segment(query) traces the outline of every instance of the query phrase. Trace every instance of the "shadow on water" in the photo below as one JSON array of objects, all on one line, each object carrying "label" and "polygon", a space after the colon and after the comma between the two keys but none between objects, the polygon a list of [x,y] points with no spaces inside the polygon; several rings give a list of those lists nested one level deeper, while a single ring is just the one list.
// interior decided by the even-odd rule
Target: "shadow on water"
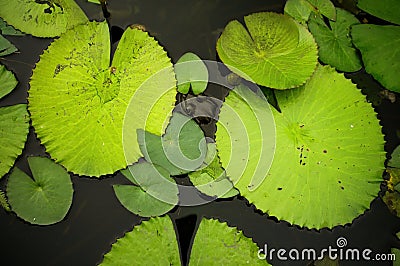
[{"label": "shadow on water", "polygon": [[[104,253],[109,251],[113,242],[142,221],[140,217],[133,215],[121,206],[114,195],[112,185],[126,182],[121,174],[106,178],[96,179],[72,177],[75,191],[73,203],[70,212],[64,221],[50,226],[32,226],[0,209],[1,247],[0,265],[94,265],[100,262]],[[182,250],[182,259],[187,262],[193,234],[202,217],[216,218],[242,230],[246,236],[251,237],[261,247],[267,243],[270,248],[314,248],[318,250],[335,245],[337,237],[345,237],[351,247],[369,248],[378,253],[389,253],[391,246],[398,245],[393,234],[400,229],[400,221],[388,212],[381,200],[377,199],[371,205],[371,209],[355,220],[352,224],[330,230],[324,229],[320,231],[300,229],[262,214],[258,211],[243,198],[237,196],[232,200],[218,200],[209,204],[195,207],[176,207],[171,214],[177,229],[177,234]],[[283,12],[284,1],[236,0],[230,1],[214,0],[192,1],[155,1],[110,0],[108,8],[111,14],[109,19],[113,43],[117,42],[125,28],[132,24],[143,24],[150,33],[163,45],[174,62],[186,52],[192,51],[204,59],[216,60],[215,43],[226,23],[233,19],[242,20],[243,16],[253,12],[262,11]],[[52,40],[26,36],[9,38],[22,51],[0,61],[16,73],[19,83],[15,91],[1,100],[0,106],[26,102],[29,79],[34,65],[43,51]],[[380,105],[376,106],[387,141],[385,148],[390,153],[400,142],[398,135],[400,128],[399,101],[392,103],[384,98]],[[31,128],[23,155],[18,159],[16,166],[28,171],[26,157],[30,155],[47,155]],[[360,88],[371,98],[382,88],[362,72],[348,76],[358,83]],[[78,2],[91,19],[102,19],[102,11],[100,6],[80,0]],[[216,87],[209,87],[208,93],[221,98],[227,93]],[[214,135],[215,125],[204,126],[209,136]],[[288,265],[289,262],[273,260],[274,265]],[[364,263],[344,262],[340,265],[367,265]],[[5,189],[7,176],[0,181],[1,188]],[[290,262],[290,265],[306,265],[304,262]],[[387,262],[379,264],[374,261],[374,265],[391,265]],[[376,90],[368,91],[367,87],[376,87]]]}]

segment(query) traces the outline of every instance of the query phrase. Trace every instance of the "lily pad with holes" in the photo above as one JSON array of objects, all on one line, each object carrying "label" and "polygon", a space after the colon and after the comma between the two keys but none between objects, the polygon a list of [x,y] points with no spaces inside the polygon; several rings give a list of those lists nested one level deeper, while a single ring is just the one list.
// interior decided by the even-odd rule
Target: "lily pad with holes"
[{"label": "lily pad with holes", "polygon": [[225,28],[217,43],[217,51],[220,58],[232,71],[246,79],[250,80],[260,85],[266,86],[277,89],[284,89],[293,88],[301,85],[311,76],[315,69],[317,62],[317,47],[311,33],[305,28],[289,17],[284,15],[268,12],[262,12],[249,15],[244,18],[246,29],[241,23],[236,20],[230,22]]},{"label": "lily pad with holes", "polygon": [[319,47],[319,58],[323,63],[328,64],[334,67],[338,70],[346,72],[354,72],[360,70],[362,66],[362,63],[356,50],[352,43],[350,36],[350,29],[352,25],[360,24],[359,23],[358,19],[350,13],[342,9],[337,8],[337,17],[336,21],[329,21],[329,28],[321,18],[315,15],[311,15],[308,26],[316,41]]},{"label": "lily pad with holes", "polygon": [[247,87],[243,85],[239,85],[233,90],[231,90],[222,107],[217,125],[216,140],[216,145],[222,166],[225,170],[228,177],[243,195],[240,188],[244,187],[251,191],[257,189],[262,183],[268,172],[274,157],[275,147],[275,127],[273,115],[268,103],[265,99],[256,94]]},{"label": "lily pad with holes", "polygon": [[113,173],[138,160],[141,156],[136,134],[136,130],[140,128],[159,134],[163,132],[164,122],[168,120],[175,101],[175,79],[171,62],[163,48],[151,37],[141,30],[128,28],[124,33],[112,60],[110,60],[110,41],[109,30],[106,22],[92,22],[77,27],[73,30],[69,31],[53,42],[40,58],[31,78],[29,94],[29,108],[32,118],[32,123],[39,138],[49,154],[70,171],[80,175],[97,176]]},{"label": "lily pad with holes", "polygon": [[180,58],[174,66],[178,84],[177,88],[180,93],[187,94],[191,87],[193,94],[197,95],[204,92],[207,86],[208,82],[208,70],[206,66],[199,56],[193,53],[189,52],[180,57]]},{"label": "lily pad with holes", "polygon": [[127,266],[134,265],[181,265],[178,245],[175,231],[171,219],[167,216],[162,217],[152,218],[148,221],[144,221],[139,225],[134,227],[133,230],[125,234],[125,236],[117,240],[112,246],[111,251],[106,254],[100,265],[104,266],[109,265]]},{"label": "lily pad with holes", "polygon": [[198,228],[193,242],[190,256],[189,265],[269,265],[266,260],[262,260],[258,258],[259,247],[249,238],[243,235],[243,233],[236,228],[228,226],[226,223],[222,223],[214,219],[202,219],[202,220]]},{"label": "lily pad with holes", "polygon": [[14,75],[11,71],[7,70],[5,66],[4,65],[0,65],[0,99],[7,95],[8,94],[15,88],[18,83]]},{"label": "lily pad with holes", "polygon": [[19,50],[14,46],[14,45],[1,35],[0,36],[0,56],[5,56],[13,53]]},{"label": "lily pad with holes", "polygon": [[397,74],[400,72],[400,26],[387,25],[383,26],[379,25],[364,24],[362,25],[355,25],[352,27],[351,34],[354,45],[360,50],[366,71],[370,74],[386,88],[392,91],[400,92],[400,82]]},{"label": "lily pad with holes", "polygon": [[85,14],[75,2],[74,0],[53,0],[49,1],[45,0],[15,0],[11,1],[0,1],[0,15],[7,23],[24,32],[39,37],[56,37],[77,25],[86,23],[88,20]]},{"label": "lily pad with holes", "polygon": [[156,164],[164,168],[172,175],[181,175],[195,170],[201,166],[206,155],[207,147],[203,131],[201,129],[191,118],[179,113],[175,112],[172,117],[164,135],[161,137],[151,133],[140,130],[138,132],[138,140],[141,150],[145,157],[146,161]]},{"label": "lily pad with holes", "polygon": [[29,176],[18,168],[15,168],[10,175],[7,186],[7,195],[12,209],[19,217],[32,224],[45,225],[53,224],[62,220],[66,215],[72,203],[73,193],[73,186],[69,175],[65,169],[48,158],[42,157],[29,157],[28,161],[33,177]]},{"label": "lily pad with holes", "polygon": [[[276,94],[282,113],[273,110],[276,127],[276,149],[271,168],[260,186],[252,191],[242,179],[247,179],[245,174],[236,185],[242,195],[262,211],[292,224],[317,229],[350,223],[355,218],[369,208],[371,202],[378,194],[382,180],[383,165],[385,160],[384,141],[379,122],[373,109],[353,83],[329,66],[319,66],[311,79],[302,87],[296,90],[282,91]],[[231,148],[225,144],[230,135],[218,125],[216,142],[223,167],[228,170],[227,163],[238,164],[240,159],[234,157],[236,153],[234,149],[241,150],[247,149],[249,144],[240,142]],[[249,116],[245,116],[241,119],[250,125],[255,119]],[[222,120],[227,119],[223,105],[220,116]],[[229,95],[225,102],[234,102],[234,95]],[[230,132],[231,138],[239,131],[233,128]],[[250,137],[250,148],[257,139]],[[247,130],[253,132],[256,127],[252,126]],[[269,165],[259,164],[261,168]]]},{"label": "lily pad with holes", "polygon": [[393,23],[398,24],[400,25],[400,2],[397,0],[382,0],[378,1],[374,0],[358,0],[357,5],[359,8],[375,16]]},{"label": "lily pad with holes", "polygon": [[203,164],[202,168],[196,171],[189,173],[190,180],[195,187],[204,194],[208,195],[212,197],[223,198],[229,198],[237,195],[238,191],[234,188],[232,183],[227,176],[225,171],[222,167],[218,157],[215,143],[207,143],[207,154]]},{"label": "lily pad with holes", "polygon": [[4,176],[10,169],[13,165],[16,158],[21,154],[25,144],[29,130],[29,115],[27,111],[26,104],[19,104],[14,106],[4,107],[0,107],[0,145],[1,149],[0,156],[0,178]]},{"label": "lily pad with holes", "polygon": [[178,202],[178,188],[174,180],[170,177],[168,172],[160,167],[146,162],[132,165],[122,172],[132,183],[132,185],[113,185],[114,191],[118,199],[124,207],[133,213],[145,217],[149,217],[162,215],[173,209]]}]

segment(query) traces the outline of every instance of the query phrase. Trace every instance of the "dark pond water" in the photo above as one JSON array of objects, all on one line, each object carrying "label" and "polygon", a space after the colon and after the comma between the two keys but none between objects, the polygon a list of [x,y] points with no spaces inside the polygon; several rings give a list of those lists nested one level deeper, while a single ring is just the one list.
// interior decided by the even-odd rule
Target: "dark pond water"
[{"label": "dark pond water", "polygon": [[[72,176],[75,191],[73,203],[70,212],[62,222],[49,226],[33,226],[0,209],[0,226],[1,230],[0,265],[95,265],[101,261],[103,254],[109,251],[113,242],[141,222],[141,218],[130,213],[121,206],[114,195],[111,185],[125,182],[121,174],[99,180]],[[187,262],[187,253],[193,233],[202,216],[217,218],[239,228],[261,246],[267,243],[271,248],[314,248],[318,250],[335,245],[337,237],[346,237],[350,247],[369,248],[376,253],[388,253],[393,245],[400,247],[395,238],[395,233],[400,230],[400,220],[390,214],[380,199],[371,203],[371,209],[357,219],[350,225],[337,227],[332,230],[324,229],[320,231],[301,229],[259,213],[244,198],[236,198],[232,200],[219,200],[206,205],[194,207],[177,207],[170,213],[178,230],[178,237],[181,245],[183,261]],[[216,60],[215,43],[224,26],[232,19],[242,19],[244,15],[259,11],[270,11],[283,12],[284,0],[247,0],[159,1],[110,0],[109,9],[111,14],[110,23],[113,27],[114,39],[118,39],[121,33],[118,27],[124,29],[129,25],[137,23],[145,25],[148,31],[163,45],[174,62],[187,51],[195,52],[203,59]],[[39,56],[52,40],[27,36],[10,38],[22,52],[7,57],[0,61],[15,72],[20,82],[16,90],[0,101],[0,106],[26,102],[28,84],[32,69]],[[393,103],[379,96],[380,86],[364,73],[348,74],[373,101],[378,100],[382,102],[376,107],[387,140],[386,149],[389,153],[399,144],[400,116],[400,101]],[[18,159],[16,166],[27,171],[27,155],[45,155],[45,151],[31,129],[23,155]],[[91,19],[102,19],[102,13],[99,6],[80,0],[79,3]],[[309,262],[290,262],[271,261],[275,265],[305,265]],[[340,265],[367,265],[366,262],[344,262]],[[3,190],[6,184],[7,176],[0,181],[0,186]],[[212,94],[221,97],[224,91],[209,91]],[[375,261],[370,265],[391,265],[391,262],[379,263]],[[212,125],[208,130],[208,134],[212,134]]]}]

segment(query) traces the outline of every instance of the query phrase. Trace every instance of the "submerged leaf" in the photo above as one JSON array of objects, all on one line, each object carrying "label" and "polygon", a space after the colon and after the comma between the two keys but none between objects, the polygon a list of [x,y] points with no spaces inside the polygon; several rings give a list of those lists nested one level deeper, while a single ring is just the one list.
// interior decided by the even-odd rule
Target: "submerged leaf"
[{"label": "submerged leaf", "polygon": [[29,97],[29,107],[32,117],[32,123],[40,140],[52,157],[70,171],[80,175],[97,176],[112,173],[136,161],[142,156],[137,141],[136,130],[141,128],[158,134],[163,131],[164,122],[170,116],[175,100],[175,78],[170,60],[161,46],[144,31],[128,28],[123,34],[113,59],[110,64],[110,41],[109,30],[106,22],[90,22],[64,34],[45,51],[33,72],[30,84]]},{"label": "submerged leaf", "polygon": [[[310,80],[301,88],[294,90],[277,92],[277,97],[282,113],[273,110],[276,127],[276,149],[271,168],[261,185],[255,190],[251,191],[246,182],[242,182],[243,176],[235,186],[239,189],[240,193],[259,209],[271,215],[296,225],[319,229],[348,223],[369,208],[371,202],[379,192],[385,154],[383,146],[384,142],[379,122],[373,109],[355,85],[328,66],[319,66]],[[228,170],[225,166],[230,157],[236,154],[220,141],[229,137],[218,125],[217,136],[217,145],[223,166]],[[247,149],[248,144],[239,144],[237,150]],[[246,117],[246,123],[250,123],[254,118]],[[224,118],[224,106],[219,117]],[[250,137],[250,148],[255,140]],[[267,163],[258,167],[268,167]],[[232,98],[229,94],[227,101]]]},{"label": "submerged leaf", "polygon": [[176,266],[181,265],[177,240],[173,225],[171,219],[167,216],[149,219],[149,221],[143,221],[141,225],[135,226],[131,232],[126,233],[124,237],[117,240],[112,246],[111,251],[106,254],[100,265],[104,266],[109,265],[123,266],[140,265],[163,265]]},{"label": "submerged leaf", "polygon": [[19,104],[14,106],[4,107],[0,107],[0,145],[1,149],[0,156],[0,178],[4,176],[10,169],[13,165],[16,158],[21,154],[24,147],[29,129],[29,115],[26,108],[26,104]]},{"label": "submerged leaf", "polygon": [[0,99],[4,97],[4,96],[8,94],[15,88],[18,83],[14,75],[11,71],[7,70],[5,66],[4,65],[0,65]]},{"label": "submerged leaf", "polygon": [[275,13],[265,12],[260,13],[255,13],[245,17],[245,22],[247,29],[237,21],[231,21],[225,28],[217,43],[217,52],[222,61],[234,72],[239,75],[260,85],[278,89],[286,89],[296,87],[302,84],[311,76],[315,69],[317,62],[317,47],[311,34],[302,26],[289,17]]},{"label": "submerged leaf", "polygon": [[164,214],[171,210],[178,202],[178,187],[167,171],[155,165],[146,162],[129,166],[127,170],[122,172],[134,185],[114,185],[113,188],[118,199],[124,207],[133,213],[145,217],[150,217]]},{"label": "submerged leaf", "polygon": [[74,0],[53,0],[49,1],[27,0],[15,0],[11,1],[0,1],[0,15],[7,23],[24,32],[39,37],[53,37],[58,36],[77,25],[85,23],[88,21],[87,17]]},{"label": "submerged leaf", "polygon": [[45,225],[53,224],[62,220],[66,215],[71,205],[73,196],[73,186],[69,175],[65,169],[48,158],[42,157],[29,157],[28,161],[33,177],[32,178],[16,167],[12,172],[9,178],[7,188],[7,195],[12,209],[19,217],[32,224]]},{"label": "submerged leaf", "polygon": [[147,161],[163,167],[172,175],[181,175],[195,170],[200,167],[206,154],[207,148],[203,131],[201,129],[191,118],[179,113],[175,112],[172,117],[164,135],[161,137],[151,133],[140,130],[138,132],[138,141],[142,152],[146,160]]},{"label": "submerged leaf", "polygon": [[366,71],[370,74],[386,88],[392,91],[400,92],[400,81],[397,74],[400,73],[400,26],[394,26],[390,25],[384,26],[365,24],[363,25],[354,25],[351,32],[353,43],[361,52]]},{"label": "submerged leaf", "polygon": [[13,53],[19,50],[14,46],[14,45],[1,35],[0,36],[0,56],[5,56]]},{"label": "submerged leaf", "polygon": [[348,72],[354,72],[359,70],[362,66],[361,60],[360,60],[356,50],[353,45],[350,36],[350,28],[352,25],[359,24],[357,18],[347,11],[337,8],[337,17],[336,22],[332,21],[329,21],[330,28],[326,25],[322,18],[315,15],[311,16],[308,26],[316,41],[319,47],[319,57],[322,62],[330,65],[341,71]]},{"label": "submerged leaf", "polygon": [[390,174],[389,180],[386,181],[387,190],[382,198],[384,202],[390,211],[390,212],[399,217],[400,217],[400,192],[398,187],[400,183],[400,169],[395,168],[391,169],[390,168],[386,170]]},{"label": "submerged leaf", "polygon": [[258,254],[259,248],[251,239],[244,236],[242,232],[233,227],[229,227],[226,223],[222,223],[217,220],[203,218],[196,233],[192,246],[190,257],[189,265],[269,265],[266,260],[262,260],[258,258]]},{"label": "submerged leaf", "polygon": [[193,94],[197,95],[204,92],[207,86],[208,82],[208,70],[206,66],[199,56],[193,53],[188,52],[182,56],[174,66],[177,80],[178,84],[178,90],[180,93],[187,94],[191,86]]},{"label": "submerged leaf", "polygon": [[375,16],[388,21],[396,24],[400,24],[400,1],[396,0],[358,0],[357,6],[361,9]]}]

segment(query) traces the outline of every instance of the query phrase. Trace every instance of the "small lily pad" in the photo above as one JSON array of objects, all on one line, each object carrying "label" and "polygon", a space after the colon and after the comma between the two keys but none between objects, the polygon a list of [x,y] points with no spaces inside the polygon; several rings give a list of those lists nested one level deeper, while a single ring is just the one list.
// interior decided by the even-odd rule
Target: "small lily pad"
[{"label": "small lily pad", "polygon": [[191,118],[177,112],[174,113],[166,130],[166,134],[161,137],[151,133],[142,130],[138,130],[138,141],[142,152],[146,160],[147,161],[158,165],[164,168],[172,175],[181,175],[195,170],[200,167],[206,155],[207,148],[203,131],[201,129]]},{"label": "small lily pad", "polygon": [[174,227],[171,220],[167,215],[163,217],[152,218],[148,221],[144,221],[139,225],[134,227],[132,231],[125,234],[125,236],[117,240],[112,246],[111,251],[106,254],[100,265],[104,266],[111,265],[120,266],[143,265],[162,265],[177,266],[181,265],[178,245]]},{"label": "small lily pad", "polygon": [[0,145],[1,149],[0,156],[0,178],[4,176],[10,169],[13,165],[16,158],[21,154],[25,144],[29,130],[29,113],[28,115],[26,104],[19,104],[14,106],[4,107],[0,107]]},{"label": "small lily pad", "polygon": [[400,81],[397,74],[400,73],[400,26],[386,25],[385,26],[366,24],[352,26],[351,35],[354,44],[361,52],[366,71],[370,74],[386,88],[392,91],[400,92]]},{"label": "small lily pad", "polygon": [[33,176],[32,178],[17,168],[13,170],[9,178],[7,188],[7,195],[12,209],[19,217],[32,224],[45,225],[53,224],[62,220],[66,215],[72,203],[73,193],[73,186],[69,175],[65,169],[48,158],[42,157],[29,157],[28,162]]},{"label": "small lily pad", "polygon": [[329,0],[307,0],[308,2],[314,6],[318,13],[319,12],[320,13],[331,20],[335,21],[336,19],[336,12],[335,7],[331,1]]},{"label": "small lily pad", "polygon": [[285,2],[284,13],[292,17],[299,22],[305,24],[308,20],[311,13],[315,10],[311,4],[306,0],[289,0]]},{"label": "small lily pad", "polygon": [[350,29],[352,25],[359,24],[358,19],[350,13],[342,9],[337,8],[337,17],[336,21],[329,21],[329,28],[321,17],[314,15],[311,16],[308,26],[316,41],[319,47],[319,57],[322,62],[330,65],[341,71],[348,72],[354,72],[359,70],[362,68],[362,64],[357,52],[357,51],[353,45],[350,36]]},{"label": "small lily pad", "polygon": [[207,86],[208,82],[208,70],[206,66],[199,56],[193,53],[188,52],[182,56],[174,66],[177,80],[178,84],[178,91],[186,95],[191,87],[193,94],[197,95],[204,92]]},{"label": "small lily pad", "polygon": [[1,17],[0,19],[0,33],[3,35],[21,36],[25,35],[25,34],[16,29],[10,25],[8,25]]},{"label": "small lily pad", "polygon": [[269,265],[266,260],[262,260],[258,258],[259,247],[249,238],[243,235],[243,233],[236,228],[230,227],[225,223],[222,223],[214,219],[207,219],[203,218],[199,226],[194,239],[191,250],[189,265]]},{"label": "small lily pad", "polygon": [[4,65],[0,65],[0,99],[4,97],[4,96],[8,94],[15,88],[18,83],[14,75],[11,71],[7,70],[5,66]]},{"label": "small lily pad", "polygon": [[19,50],[14,46],[14,45],[1,35],[0,36],[0,56],[5,56],[13,53]]},{"label": "small lily pad", "polygon": [[124,207],[133,213],[145,217],[151,217],[161,215],[166,213],[175,207],[179,200],[178,195],[178,188],[174,180],[170,177],[168,172],[160,167],[146,162],[129,166],[128,169],[121,172],[134,184],[130,185],[114,185],[113,188],[118,199]]},{"label": "small lily pad", "polygon": [[358,0],[357,6],[361,9],[375,16],[388,21],[396,24],[400,24],[400,1],[396,0]]},{"label": "small lily pad", "polygon": [[391,155],[391,159],[388,162],[388,166],[391,167],[396,168],[400,168],[400,146],[397,146],[394,150]]},{"label": "small lily pad", "polygon": [[219,39],[217,43],[217,51],[220,58],[232,71],[246,79],[261,85],[277,89],[284,89],[293,88],[301,85],[311,76],[315,69],[317,62],[317,47],[311,33],[304,27],[288,16],[270,12],[262,12],[249,15],[244,18],[247,29],[239,22],[235,20],[228,23]]},{"label": "small lily pad", "polygon": [[49,1],[27,0],[15,0],[11,1],[0,1],[0,15],[7,23],[24,32],[39,37],[56,37],[77,25],[86,23],[88,20],[85,14],[75,2],[74,0],[55,0]]}]

